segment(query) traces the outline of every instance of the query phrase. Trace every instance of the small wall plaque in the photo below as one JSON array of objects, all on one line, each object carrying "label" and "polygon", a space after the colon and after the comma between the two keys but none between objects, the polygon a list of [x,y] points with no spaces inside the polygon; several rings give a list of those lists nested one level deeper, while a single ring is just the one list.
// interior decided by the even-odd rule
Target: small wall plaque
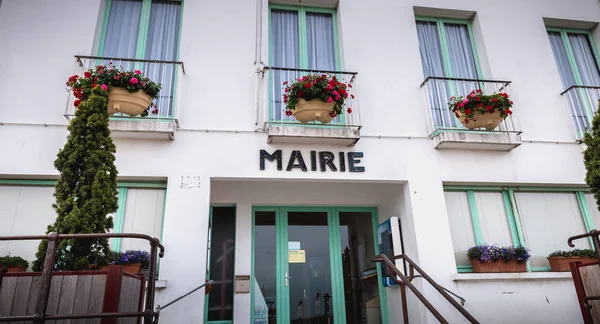
[{"label": "small wall plaque", "polygon": [[235,278],[235,293],[249,293],[250,291],[250,276],[248,275],[236,275]]}]

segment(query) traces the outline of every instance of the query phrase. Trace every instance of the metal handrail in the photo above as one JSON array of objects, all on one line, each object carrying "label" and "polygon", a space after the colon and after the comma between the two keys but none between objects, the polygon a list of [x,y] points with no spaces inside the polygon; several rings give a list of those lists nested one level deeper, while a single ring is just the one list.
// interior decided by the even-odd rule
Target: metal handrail
[{"label": "metal handrail", "polygon": [[180,61],[159,60],[143,59],[123,58],[115,57],[95,56],[75,55],[74,57],[76,58],[80,66],[83,67],[84,65],[81,59],[105,60],[122,61],[134,62],[145,63],[157,63],[168,64],[181,65],[182,71],[185,74],[184,62]]},{"label": "metal handrail", "polygon": [[[100,318],[114,318],[129,317],[144,318],[144,322],[150,323],[154,317],[154,319],[158,318],[158,312],[153,311],[153,307],[155,295],[155,290],[156,266],[158,257],[164,257],[164,246],[160,244],[159,239],[144,234],[126,233],[73,234],[60,234],[52,232],[47,235],[7,236],[0,236],[0,241],[44,240],[48,241],[41,278],[41,287],[36,298],[36,303],[33,315],[13,316],[0,316],[0,322],[31,321],[35,324],[44,323],[48,320],[69,319]],[[46,315],[46,308],[48,303],[50,288],[58,241],[62,239],[93,239],[95,238],[131,238],[142,239],[148,241],[151,247],[150,256],[150,265],[148,285],[145,298],[145,310],[138,312],[95,313],[91,314],[67,314]],[[0,271],[0,276],[4,273]]]},{"label": "metal handrail", "polygon": [[207,281],[201,285],[193,289],[187,293],[167,303],[163,306],[159,305],[157,305],[157,312],[159,312],[164,309],[195,292],[204,287],[207,286],[214,284],[214,280],[209,280]]},{"label": "metal handrail", "polygon": [[562,95],[575,88],[590,89],[600,89],[600,86],[592,86],[576,85],[572,85],[566,89],[562,92],[559,94]]},{"label": "metal handrail", "polygon": [[496,83],[503,83],[505,87],[512,83],[512,81],[499,80],[477,79],[463,78],[443,77],[439,77],[429,76],[421,83],[420,87],[422,87],[430,80],[439,80],[458,81],[475,82]]},{"label": "metal handrail", "polygon": [[[468,311],[448,294],[445,288],[440,285],[435,281],[417,265],[414,261],[404,254],[395,256],[390,259],[384,254],[380,254],[371,261],[376,262],[383,262],[388,266],[389,272],[396,275],[389,278],[400,286],[401,293],[404,323],[408,323],[408,312],[406,298],[406,288],[407,286],[440,323],[449,323],[429,301],[425,297],[412,283],[412,281],[415,277],[414,270],[418,271],[418,275],[427,281],[434,288],[449,302],[471,323],[479,323]],[[396,266],[391,260],[391,259],[395,260],[402,259],[409,264],[409,277],[405,276]],[[397,275],[400,279],[396,278]]]},{"label": "metal handrail", "polygon": [[308,72],[319,73],[340,74],[345,74],[356,75],[359,73],[357,72],[344,71],[326,70],[311,69],[293,68],[277,67],[265,66],[264,69],[267,70],[291,71]]}]

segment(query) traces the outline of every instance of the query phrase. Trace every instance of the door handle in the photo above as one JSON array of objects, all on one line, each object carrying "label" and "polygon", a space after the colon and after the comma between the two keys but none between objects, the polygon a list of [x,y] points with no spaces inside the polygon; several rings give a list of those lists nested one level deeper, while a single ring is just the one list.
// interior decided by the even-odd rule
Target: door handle
[{"label": "door handle", "polygon": [[288,277],[288,272],[285,272],[284,281],[286,287],[288,287],[289,283],[289,279],[293,278],[289,276]]}]

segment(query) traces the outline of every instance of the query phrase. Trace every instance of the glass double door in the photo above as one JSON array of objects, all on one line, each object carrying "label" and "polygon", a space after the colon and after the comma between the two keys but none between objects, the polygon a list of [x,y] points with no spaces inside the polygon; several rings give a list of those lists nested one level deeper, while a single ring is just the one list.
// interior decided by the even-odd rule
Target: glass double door
[{"label": "glass double door", "polygon": [[[367,321],[366,315],[367,303],[375,298],[379,304],[379,294],[376,265],[370,261],[376,252],[373,236],[372,213],[341,213],[333,208],[308,208],[256,208],[254,212],[254,255],[253,288],[252,292],[254,313],[253,323],[279,324],[284,323],[320,324],[339,323],[380,323],[379,308],[376,316]],[[370,280],[361,280],[365,272],[373,272]],[[360,237],[351,243],[351,236]],[[375,295],[365,300],[361,300],[370,294]],[[362,289],[370,284],[370,289]],[[361,308],[366,313],[361,315]]]}]

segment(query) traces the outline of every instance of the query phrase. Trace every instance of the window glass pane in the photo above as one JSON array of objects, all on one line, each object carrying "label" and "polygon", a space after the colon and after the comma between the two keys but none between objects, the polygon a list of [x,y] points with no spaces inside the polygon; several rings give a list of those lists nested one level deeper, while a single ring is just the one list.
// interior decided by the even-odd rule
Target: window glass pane
[{"label": "window glass pane", "polygon": [[585,34],[579,34],[567,33],[568,37],[574,56],[576,65],[583,84],[581,85],[594,86],[600,86],[600,75],[595,57],[592,51],[589,37]]},{"label": "window glass pane", "polygon": [[[140,189],[128,188],[122,233],[139,233],[148,235],[154,237],[161,238],[165,193],[165,189]],[[149,243],[144,240],[128,238],[122,238],[121,245],[121,250],[123,251],[131,249],[149,251],[150,247]]]},{"label": "window glass pane", "polygon": [[108,23],[106,27],[106,33],[103,51],[103,56],[123,58],[135,58],[138,38],[138,33],[142,8],[142,0],[112,0],[110,8]]},{"label": "window glass pane", "polygon": [[457,265],[471,265],[466,255],[467,250],[471,247],[475,245],[474,231],[470,211],[468,200],[466,192],[445,192],[446,205],[449,218],[451,234],[455,255]]},{"label": "window glass pane", "polygon": [[476,79],[478,78],[474,54],[467,26],[463,24],[444,24],[444,28],[446,35],[446,39],[448,47],[449,57],[453,75],[453,77],[460,78],[465,78]]},{"label": "window glass pane", "polygon": [[485,243],[503,246],[513,245],[512,244],[511,236],[503,197],[501,192],[475,192],[474,194],[477,208],[479,221],[483,239]]},{"label": "window glass pane", "polygon": [[[586,231],[575,193],[551,193],[519,192],[515,194],[516,201],[523,227],[526,245],[531,251],[532,258],[530,260],[531,267],[550,266],[546,258],[551,252],[558,250],[568,250],[567,240],[571,236],[587,232]],[[574,242],[577,248],[590,248],[589,240],[579,240]]]},{"label": "window glass pane", "polygon": [[548,31],[548,34],[551,46],[560,75],[563,86],[565,89],[575,84],[574,75],[569,62],[567,52],[560,33],[556,32]]},{"label": "window glass pane", "polygon": [[335,49],[333,23],[333,18],[331,14],[319,13],[307,13],[306,15],[308,68],[310,69],[329,70],[335,70]]},{"label": "window glass pane", "polygon": [[443,77],[444,75],[443,58],[437,26],[435,22],[431,22],[417,21],[417,33],[419,41],[419,47],[422,63],[424,77],[432,76]]},{"label": "window glass pane", "polygon": [[254,310],[253,323],[262,323],[275,324],[277,315],[276,294],[276,230],[275,223],[276,213],[271,211],[265,212],[255,212],[254,242],[254,281],[253,285],[254,299]]},{"label": "window glass pane", "polygon": [[599,230],[600,226],[600,211],[593,194],[591,193],[586,193],[585,195],[588,204],[588,208],[591,214],[592,218],[594,222],[594,228]]},{"label": "window glass pane", "polygon": [[212,216],[210,248],[210,279],[214,281],[213,288],[208,296],[208,310],[207,321],[233,320],[234,277],[235,249],[235,230],[236,212],[235,207],[213,207]]},{"label": "window glass pane", "polygon": [[275,67],[300,68],[299,47],[298,13],[296,11],[280,10],[272,10],[271,23],[271,34],[272,56],[270,60]]}]

